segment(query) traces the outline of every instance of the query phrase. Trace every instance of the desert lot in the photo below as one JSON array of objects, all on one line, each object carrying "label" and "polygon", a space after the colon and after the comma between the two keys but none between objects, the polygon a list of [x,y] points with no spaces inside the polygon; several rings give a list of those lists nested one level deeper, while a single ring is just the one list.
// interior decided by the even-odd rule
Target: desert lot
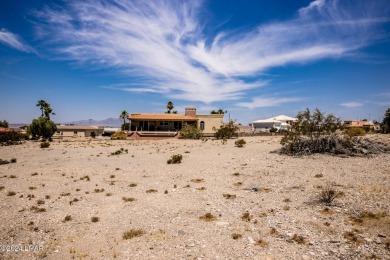
[{"label": "desert lot", "polygon": [[[247,144],[242,148],[235,147],[233,139],[224,144],[217,140],[197,140],[120,141],[102,140],[54,141],[48,149],[40,149],[39,142],[29,141],[21,145],[0,147],[0,159],[7,160],[16,159],[15,163],[0,165],[1,229],[1,245],[41,246],[40,250],[6,251],[0,252],[0,259],[248,259],[390,259],[390,154],[382,154],[368,157],[352,157],[344,158],[327,155],[318,155],[299,157],[290,157],[270,152],[281,147],[279,137],[246,137]],[[320,194],[327,187],[341,194],[330,206],[319,201]],[[181,164],[167,164],[167,160],[174,154],[181,154],[183,158]],[[371,136],[390,144],[389,136]],[[117,155],[111,155],[117,151],[123,151]]]}]

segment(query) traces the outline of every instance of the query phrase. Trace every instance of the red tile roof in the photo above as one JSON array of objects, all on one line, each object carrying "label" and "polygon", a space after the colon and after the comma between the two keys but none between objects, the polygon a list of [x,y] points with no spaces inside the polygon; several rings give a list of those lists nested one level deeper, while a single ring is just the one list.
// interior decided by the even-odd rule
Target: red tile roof
[{"label": "red tile roof", "polygon": [[136,113],[132,114],[129,117],[130,120],[147,120],[166,121],[195,121],[199,120],[195,117],[188,116],[181,114],[134,114]]},{"label": "red tile roof", "polygon": [[14,130],[9,128],[0,127],[0,132],[14,132]]}]

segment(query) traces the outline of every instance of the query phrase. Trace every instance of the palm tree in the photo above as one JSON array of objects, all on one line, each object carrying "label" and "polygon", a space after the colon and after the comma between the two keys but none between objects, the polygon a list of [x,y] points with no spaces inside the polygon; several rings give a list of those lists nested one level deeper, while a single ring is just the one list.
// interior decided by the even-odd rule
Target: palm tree
[{"label": "palm tree", "polygon": [[53,111],[50,105],[50,104],[43,100],[39,100],[36,105],[37,106],[39,106],[41,111],[41,116],[45,116],[46,117],[50,120],[50,115],[55,115],[55,113],[53,113]]},{"label": "palm tree", "polygon": [[224,113],[223,109],[219,109],[217,112],[217,114],[224,114],[225,112]]},{"label": "palm tree", "polygon": [[39,100],[37,104],[35,105],[39,107],[40,107],[41,112],[41,116],[45,115],[44,114],[44,112],[45,108],[49,105],[48,104],[47,102],[43,100]]},{"label": "palm tree", "polygon": [[126,122],[126,117],[127,119],[129,115],[127,111],[125,110],[123,110],[120,115],[119,118],[123,119],[124,121],[124,125]]},{"label": "palm tree", "polygon": [[174,108],[174,106],[173,102],[169,101],[166,106],[167,110],[166,114],[167,113],[170,114],[172,109]]}]

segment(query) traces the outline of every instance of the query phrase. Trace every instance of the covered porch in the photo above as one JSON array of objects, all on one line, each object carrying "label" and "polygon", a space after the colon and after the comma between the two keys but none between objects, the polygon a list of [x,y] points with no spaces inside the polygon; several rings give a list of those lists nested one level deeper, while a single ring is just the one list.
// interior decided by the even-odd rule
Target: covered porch
[{"label": "covered porch", "polygon": [[131,121],[131,131],[150,132],[175,132],[180,131],[185,123],[190,124],[197,125],[197,118],[183,115],[175,114],[132,114],[129,118]]}]

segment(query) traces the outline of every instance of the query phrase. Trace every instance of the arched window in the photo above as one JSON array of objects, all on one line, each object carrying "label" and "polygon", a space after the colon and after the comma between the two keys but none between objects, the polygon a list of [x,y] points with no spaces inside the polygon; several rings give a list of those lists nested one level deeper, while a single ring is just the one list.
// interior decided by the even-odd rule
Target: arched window
[{"label": "arched window", "polygon": [[203,131],[205,127],[205,125],[204,121],[201,121],[200,124],[200,130],[202,130]]}]

